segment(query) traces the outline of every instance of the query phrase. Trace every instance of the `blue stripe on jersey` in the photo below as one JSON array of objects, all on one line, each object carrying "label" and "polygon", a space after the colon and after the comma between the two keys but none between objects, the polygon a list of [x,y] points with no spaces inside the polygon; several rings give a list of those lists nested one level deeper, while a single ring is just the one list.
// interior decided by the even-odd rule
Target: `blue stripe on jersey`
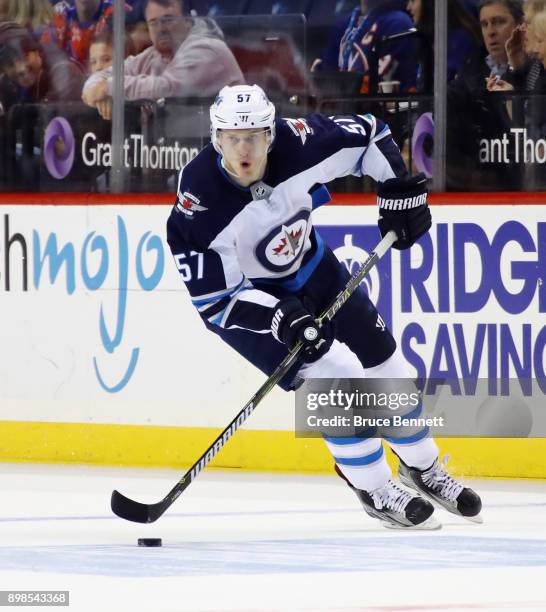
[{"label": "blue stripe on jersey", "polygon": [[281,286],[291,292],[295,292],[301,289],[305,285],[320,262],[324,254],[324,244],[320,235],[315,231],[317,250],[311,259],[299,269],[295,277],[283,283],[281,278]]},{"label": "blue stripe on jersey", "polygon": [[390,129],[388,125],[385,125],[383,129],[374,139],[374,141],[384,137],[391,133]]},{"label": "blue stripe on jersey", "polygon": [[216,315],[221,311],[223,312],[228,307],[231,302],[231,296],[227,296],[219,300],[203,307],[197,308],[201,316],[209,318]]},{"label": "blue stripe on jersey", "polygon": [[319,185],[319,186],[310,190],[309,193],[312,199],[312,209],[314,210],[319,207],[328,203],[331,201],[331,196],[326,186],[324,185]]},{"label": "blue stripe on jersey", "polygon": [[430,431],[428,426],[423,429],[423,430],[412,436],[404,438],[397,438],[385,437],[384,439],[390,443],[399,444],[411,444],[419,441],[428,436]]},{"label": "blue stripe on jersey", "polygon": [[218,293],[211,297],[203,299],[192,299],[193,306],[201,306],[210,302],[216,301],[222,298],[227,296],[231,296],[238,292],[238,291],[246,280],[243,276],[242,281],[234,288],[221,293]]},{"label": "blue stripe on jersey", "polygon": [[[223,308],[217,314],[213,312],[208,319],[209,322],[221,326],[222,320],[226,312],[232,301],[235,296],[240,294],[245,291],[248,291],[254,289],[251,287],[243,287],[242,288],[240,284],[237,289],[230,295],[230,299],[226,301],[226,297],[223,301]],[[204,313],[206,317],[207,313]]]},{"label": "blue stripe on jersey", "polygon": [[339,458],[334,456],[335,462],[340,465],[353,466],[357,466],[368,465],[377,461],[383,457],[384,451],[382,446],[376,451],[368,455],[363,457],[343,458]]},{"label": "blue stripe on jersey", "polygon": [[208,320],[211,324],[220,325],[221,322],[225,312],[228,308],[226,306],[221,312],[214,316],[211,316]]}]

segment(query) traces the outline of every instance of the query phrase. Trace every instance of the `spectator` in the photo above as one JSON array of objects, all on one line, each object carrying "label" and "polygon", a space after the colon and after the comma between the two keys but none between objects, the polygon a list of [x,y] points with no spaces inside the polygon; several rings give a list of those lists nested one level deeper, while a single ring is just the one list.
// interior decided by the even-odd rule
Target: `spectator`
[{"label": "spectator", "polygon": [[507,173],[507,165],[500,163],[479,163],[479,142],[502,137],[511,127],[511,118],[504,99],[488,93],[488,83],[493,79],[503,79],[508,71],[507,42],[516,28],[524,21],[523,5],[521,0],[482,0],[479,6],[479,19],[485,48],[465,62],[455,78],[448,87],[447,130],[448,184],[449,189],[459,190],[474,180],[484,188],[497,189],[516,189],[518,177],[516,169]]},{"label": "spectator", "polygon": [[84,65],[87,59],[90,45],[94,37],[108,28],[108,20],[113,14],[112,0],[63,0],[54,4],[54,14],[53,19],[42,35],[41,42],[46,43],[55,43],[72,58]]},{"label": "spectator", "polygon": [[[448,56],[447,60],[448,82],[453,79],[465,60],[475,54],[482,44],[480,29],[478,22],[468,10],[461,0],[448,0]],[[408,0],[407,9],[413,19],[415,26],[423,36],[427,49],[434,49],[434,0]],[[425,80],[421,73],[418,77],[418,82]]]},{"label": "spectator", "polygon": [[25,27],[32,33],[38,41],[42,35],[45,29],[53,17],[53,9],[49,0],[7,0],[7,16],[6,20],[16,22]]},{"label": "spectator", "polygon": [[[233,55],[225,43],[221,32],[213,21],[200,19],[193,20],[184,16],[182,4],[177,0],[149,0],[144,11],[153,45],[138,55],[125,60],[124,71],[125,75],[124,84],[125,98],[129,100],[146,98],[155,99],[168,97],[211,96],[223,86],[244,83],[244,78]],[[111,118],[112,70],[108,69],[91,75],[84,86],[83,99],[88,105],[96,107],[104,118]]]},{"label": "spectator", "polygon": [[478,96],[487,90],[488,78],[499,79],[506,75],[509,67],[506,46],[508,41],[518,26],[523,23],[524,16],[522,0],[481,0],[479,16],[481,29],[485,48],[465,62],[453,83],[454,89],[460,91],[465,91],[472,97]]},{"label": "spectator", "polygon": [[[96,36],[90,46],[88,62],[90,72],[93,73],[108,69],[112,66],[114,53],[114,37],[112,31],[106,31]],[[125,41],[125,57],[132,55],[133,51],[132,39],[126,36]]]},{"label": "spectator", "polygon": [[134,49],[134,54],[140,53],[152,45],[147,25],[145,19],[145,13],[144,11],[146,0],[127,0],[131,6],[131,12],[126,15],[126,35],[132,39],[132,45]]},{"label": "spectator", "polygon": [[90,72],[93,73],[106,69],[112,66],[113,60],[113,34],[110,32],[105,32],[98,35],[91,44],[89,50],[89,55],[88,64]]},{"label": "spectator", "polygon": [[532,22],[532,32],[534,37],[536,54],[542,65],[542,69],[536,84],[535,91],[541,94],[546,94],[546,10],[543,10],[535,15]]},{"label": "spectator", "polygon": [[410,37],[387,43],[382,38],[409,31],[413,26],[412,20],[404,10],[408,0],[361,0],[360,6],[354,9],[349,18],[344,20],[335,31],[330,43],[322,55],[313,62],[311,71],[345,71],[363,74],[362,93],[377,93],[377,84],[381,81],[400,81],[400,92],[415,91],[417,70],[416,53],[416,42]]},{"label": "spectator", "polygon": [[17,92],[16,101],[34,103],[42,102],[75,100],[79,99],[84,77],[80,67],[73,61],[69,59],[58,49],[47,49],[33,38],[26,29],[13,22],[3,22],[0,29],[0,70],[10,82]]},{"label": "spectator", "polygon": [[527,0],[524,7],[525,17],[525,22],[516,28],[507,42],[506,47],[510,70],[506,80],[490,80],[487,87],[491,91],[508,91],[513,89],[530,92],[536,89],[543,67],[541,60],[537,57],[536,40],[533,24],[535,16],[546,9],[546,0]]}]

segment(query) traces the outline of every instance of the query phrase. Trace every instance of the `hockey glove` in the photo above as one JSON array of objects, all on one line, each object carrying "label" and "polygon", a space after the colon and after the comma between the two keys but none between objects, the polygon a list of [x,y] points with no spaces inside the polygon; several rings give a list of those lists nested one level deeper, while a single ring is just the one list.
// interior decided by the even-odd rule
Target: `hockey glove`
[{"label": "hockey glove", "polygon": [[326,318],[320,328],[312,315],[296,297],[289,297],[278,302],[274,310],[271,323],[271,330],[275,338],[286,345],[291,351],[300,340],[303,344],[300,354],[301,358],[305,363],[315,362],[328,352],[334,339],[334,327],[332,322]]},{"label": "hockey glove", "polygon": [[392,229],[396,232],[398,239],[393,245],[394,249],[403,250],[409,248],[423,235],[431,228],[431,216],[427,201],[428,192],[426,186],[426,176],[421,173],[411,178],[392,178],[378,185],[377,194],[377,201],[380,211],[378,223],[382,238]]}]

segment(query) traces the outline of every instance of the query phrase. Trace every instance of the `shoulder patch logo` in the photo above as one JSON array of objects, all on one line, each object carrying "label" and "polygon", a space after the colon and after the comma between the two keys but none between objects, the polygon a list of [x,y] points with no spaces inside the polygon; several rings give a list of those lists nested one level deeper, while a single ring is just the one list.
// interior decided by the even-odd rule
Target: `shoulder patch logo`
[{"label": "shoulder patch logo", "polygon": [[285,121],[295,135],[301,138],[302,142],[304,146],[307,139],[307,135],[313,134],[313,130],[308,125],[306,120],[302,118],[294,119],[286,118]]},{"label": "shoulder patch logo", "polygon": [[207,210],[207,208],[201,205],[199,198],[188,192],[184,192],[182,195],[179,191],[177,197],[176,208],[178,211],[183,213],[186,217],[191,218],[193,217],[195,212],[201,212]]}]

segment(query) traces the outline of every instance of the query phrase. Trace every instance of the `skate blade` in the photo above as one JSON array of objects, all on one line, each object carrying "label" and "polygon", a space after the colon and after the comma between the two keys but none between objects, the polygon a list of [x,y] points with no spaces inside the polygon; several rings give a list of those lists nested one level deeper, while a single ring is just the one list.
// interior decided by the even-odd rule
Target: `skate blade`
[{"label": "skate blade", "polygon": [[[482,514],[478,514],[478,515],[470,517],[468,516],[464,516],[462,517],[469,521],[478,524],[483,524],[484,521],[482,516],[480,515]],[[458,515],[461,516],[463,515]]]},{"label": "skate blade", "polygon": [[404,525],[392,523],[384,520],[380,520],[383,526],[389,529],[398,530],[438,530],[442,528],[442,525],[432,516],[425,521],[417,525]]}]

